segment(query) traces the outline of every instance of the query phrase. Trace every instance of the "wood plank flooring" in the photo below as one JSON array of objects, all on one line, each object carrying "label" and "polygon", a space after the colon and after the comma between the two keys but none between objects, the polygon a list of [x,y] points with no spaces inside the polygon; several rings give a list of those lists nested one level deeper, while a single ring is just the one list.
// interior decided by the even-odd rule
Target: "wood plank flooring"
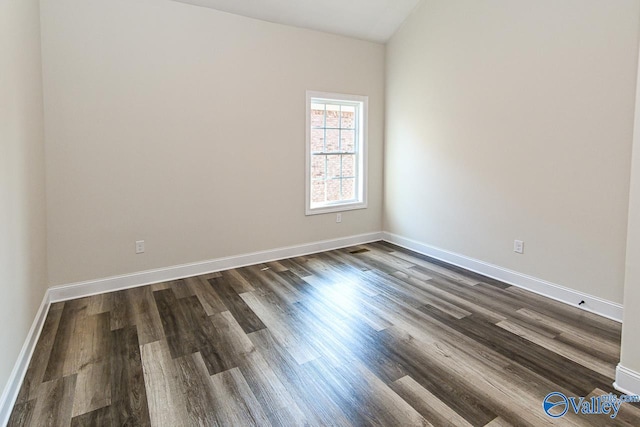
[{"label": "wood plank flooring", "polygon": [[187,426],[200,425],[349,426],[382,425],[387,426],[640,425],[639,406],[624,403],[617,418],[569,414],[554,421],[542,411],[542,399],[555,390],[570,396],[592,396],[612,392],[615,365],[619,358],[620,324],[385,243],[380,242],[64,302],[52,305],[9,423],[13,426]]}]

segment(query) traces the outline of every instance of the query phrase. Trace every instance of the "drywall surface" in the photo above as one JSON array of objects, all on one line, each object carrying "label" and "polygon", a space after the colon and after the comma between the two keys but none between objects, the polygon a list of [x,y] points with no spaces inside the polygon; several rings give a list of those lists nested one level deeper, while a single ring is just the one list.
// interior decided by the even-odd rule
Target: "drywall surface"
[{"label": "drywall surface", "polygon": [[[534,1],[488,0],[427,0],[405,23],[387,46],[384,230],[618,303],[622,302],[632,133],[637,60],[638,0],[604,2],[597,0]],[[523,256],[513,252],[514,239],[526,242]]]},{"label": "drywall surface", "polygon": [[640,295],[640,83],[637,87],[635,114],[635,121],[632,162],[630,194],[628,232],[626,259],[626,271],[624,291],[624,305],[621,356],[620,364],[626,368],[640,374],[640,330],[638,326],[640,322]]},{"label": "drywall surface", "polygon": [[3,0],[0,5],[0,296],[0,394],[4,389],[45,292],[46,286],[46,242],[44,149],[39,4],[39,0]]},{"label": "drywall surface", "polygon": [[[382,168],[384,101],[384,45],[259,21],[178,2],[149,0],[43,0],[42,8],[47,173],[49,280],[51,286],[363,233],[380,231],[382,223]],[[369,209],[344,212],[340,225],[332,215],[305,216],[305,90],[325,91],[369,96]],[[135,255],[134,241],[146,240],[146,253]]]}]

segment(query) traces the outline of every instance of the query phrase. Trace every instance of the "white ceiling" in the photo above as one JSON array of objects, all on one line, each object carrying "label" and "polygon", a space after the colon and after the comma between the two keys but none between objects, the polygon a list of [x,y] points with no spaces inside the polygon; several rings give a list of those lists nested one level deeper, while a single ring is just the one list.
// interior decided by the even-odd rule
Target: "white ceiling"
[{"label": "white ceiling", "polygon": [[361,39],[384,43],[389,39],[416,6],[420,0],[175,0],[182,2],[202,6],[266,21],[344,35]]}]

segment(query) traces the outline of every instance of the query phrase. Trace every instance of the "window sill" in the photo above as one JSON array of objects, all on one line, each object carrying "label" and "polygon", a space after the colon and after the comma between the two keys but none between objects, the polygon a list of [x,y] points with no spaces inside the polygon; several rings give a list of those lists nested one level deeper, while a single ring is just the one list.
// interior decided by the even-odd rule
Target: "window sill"
[{"label": "window sill", "polygon": [[314,208],[306,208],[306,216],[321,214],[340,212],[354,210],[367,209],[367,203],[359,202],[355,203],[332,205]]}]

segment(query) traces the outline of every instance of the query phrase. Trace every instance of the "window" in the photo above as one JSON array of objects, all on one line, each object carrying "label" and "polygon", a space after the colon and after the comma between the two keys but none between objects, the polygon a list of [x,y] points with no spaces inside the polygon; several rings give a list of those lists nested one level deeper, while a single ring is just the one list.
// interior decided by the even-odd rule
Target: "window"
[{"label": "window", "polygon": [[362,96],[323,93],[307,91],[306,168],[306,215],[366,208],[366,178],[367,164],[366,159],[367,111],[368,97]]}]

